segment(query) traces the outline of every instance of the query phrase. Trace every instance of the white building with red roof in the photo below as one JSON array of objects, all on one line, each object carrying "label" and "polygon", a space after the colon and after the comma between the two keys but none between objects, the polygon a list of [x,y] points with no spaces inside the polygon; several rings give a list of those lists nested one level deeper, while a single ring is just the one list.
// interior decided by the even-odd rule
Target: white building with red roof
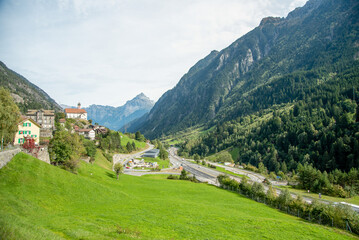
[{"label": "white building with red roof", "polygon": [[66,108],[65,110],[66,118],[81,119],[87,120],[87,113],[85,109],[81,109],[81,105],[82,104],[78,103],[78,107],[76,108]]}]

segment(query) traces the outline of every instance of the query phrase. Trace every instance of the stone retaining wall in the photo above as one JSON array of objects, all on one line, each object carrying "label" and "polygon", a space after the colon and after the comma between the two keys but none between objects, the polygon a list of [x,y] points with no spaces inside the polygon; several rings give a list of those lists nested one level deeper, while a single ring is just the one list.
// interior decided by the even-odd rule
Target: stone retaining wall
[{"label": "stone retaining wall", "polygon": [[14,148],[16,149],[6,150],[2,152],[0,152],[0,168],[4,167],[15,155],[21,151],[20,148]]}]

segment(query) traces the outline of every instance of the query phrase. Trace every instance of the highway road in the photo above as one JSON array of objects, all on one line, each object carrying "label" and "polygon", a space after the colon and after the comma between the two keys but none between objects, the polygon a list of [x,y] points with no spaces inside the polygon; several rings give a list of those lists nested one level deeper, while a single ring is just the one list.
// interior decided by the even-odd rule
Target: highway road
[{"label": "highway road", "polygon": [[[182,158],[177,155],[176,152],[177,150],[174,148],[170,148],[168,152],[169,152],[169,157],[170,161],[174,167],[178,167],[181,166],[187,171],[194,175],[199,181],[204,182],[217,186],[219,186],[219,184],[217,180],[217,177],[224,173],[193,163]],[[230,176],[231,178],[237,180],[235,181],[240,181],[240,177]]]},{"label": "highway road", "polygon": [[[177,155],[177,149],[173,147],[169,149],[169,156],[171,163],[175,166],[182,166],[187,171],[195,175],[198,180],[202,182],[207,182],[213,185],[219,186],[219,184],[216,177],[224,173],[205,167],[191,162]],[[210,162],[211,164],[222,167],[231,172],[239,174],[246,175],[249,177],[251,182],[257,182],[262,183],[265,177],[259,174],[244,170],[235,168],[227,167],[214,163]],[[350,206],[354,211],[359,212],[359,206],[357,205],[350,204],[343,202],[339,203],[327,201],[322,200],[323,203],[328,204],[344,204]],[[306,197],[302,199],[308,203],[312,203],[314,199]],[[239,182],[242,180],[238,177],[229,175],[229,177]],[[281,194],[281,189],[274,188],[279,196],[280,192]],[[272,181],[273,185],[282,185],[284,184]],[[291,193],[292,198],[297,198],[296,194]],[[265,191],[268,191],[268,186],[264,185]]]},{"label": "highway road", "polygon": [[[154,145],[148,144],[146,145],[148,146],[145,150],[138,152],[137,152],[133,154],[114,154],[113,159],[113,166],[117,163],[122,163],[124,165],[130,160],[134,158],[138,158],[139,157],[145,152],[154,148]],[[127,169],[125,169],[124,171],[126,174]]]}]

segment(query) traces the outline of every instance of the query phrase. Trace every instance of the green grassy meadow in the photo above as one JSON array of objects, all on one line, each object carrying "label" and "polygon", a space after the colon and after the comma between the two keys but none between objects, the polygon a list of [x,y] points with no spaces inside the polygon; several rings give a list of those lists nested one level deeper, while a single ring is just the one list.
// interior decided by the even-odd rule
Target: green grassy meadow
[{"label": "green grassy meadow", "polygon": [[128,142],[133,143],[131,142],[135,142],[136,146],[138,149],[142,149],[146,147],[146,143],[144,142],[142,142],[132,139],[126,135],[120,132],[119,131],[119,135],[121,136],[121,144],[124,148],[126,146]]},{"label": "green grassy meadow", "polygon": [[236,147],[232,149],[228,152],[231,154],[233,160],[237,160],[238,159],[240,154],[239,155],[239,151],[240,151],[238,147]]},{"label": "green grassy meadow", "polygon": [[163,160],[158,157],[157,158],[145,157],[141,157],[136,159],[142,160],[140,159],[144,159],[145,162],[157,162],[159,167],[162,169],[163,168],[169,168],[169,160]]},{"label": "green grassy meadow", "polygon": [[357,237],[340,230],[313,224],[285,214],[231,192],[212,186],[184,181],[165,180],[165,176],[148,176],[138,177],[122,175],[118,181],[112,171],[102,168],[108,163],[98,155],[94,164],[81,163],[81,167],[76,175],[38,160],[21,152],[0,171],[0,239],[357,239]]}]

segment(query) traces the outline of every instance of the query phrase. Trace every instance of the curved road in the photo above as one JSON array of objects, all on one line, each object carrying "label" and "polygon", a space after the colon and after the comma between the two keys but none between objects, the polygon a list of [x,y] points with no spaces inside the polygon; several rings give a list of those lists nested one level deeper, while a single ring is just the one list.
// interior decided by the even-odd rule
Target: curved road
[{"label": "curved road", "polygon": [[[171,163],[175,166],[182,166],[186,171],[190,172],[195,175],[197,179],[203,182],[207,182],[213,185],[219,186],[219,184],[216,177],[224,173],[205,167],[191,162],[182,158],[177,155],[177,149],[173,147],[169,149],[169,156]],[[231,172],[248,176],[252,182],[257,182],[262,183],[265,177],[259,174],[244,170],[225,166],[210,162],[211,164],[222,167]],[[359,206],[357,205],[350,204],[343,202],[339,204],[344,204],[350,206],[354,211],[359,212]],[[308,203],[312,203],[314,199],[306,197],[302,199]],[[339,203],[321,200],[322,203],[329,204],[337,204]],[[239,182],[242,180],[238,177],[230,176],[229,177]],[[278,195],[280,194],[282,190],[274,187]],[[273,185],[284,185],[277,182],[272,181]],[[292,198],[296,198],[298,195],[291,193]],[[268,186],[264,185],[265,191],[268,191]]]}]

